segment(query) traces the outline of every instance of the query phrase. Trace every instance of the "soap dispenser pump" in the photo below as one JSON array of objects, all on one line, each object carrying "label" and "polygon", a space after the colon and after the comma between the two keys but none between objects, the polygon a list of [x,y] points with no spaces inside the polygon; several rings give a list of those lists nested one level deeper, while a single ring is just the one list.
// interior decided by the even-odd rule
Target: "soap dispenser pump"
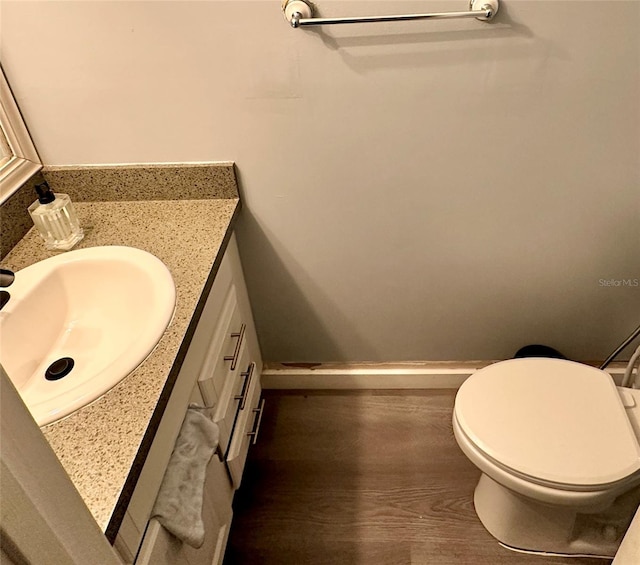
[{"label": "soap dispenser pump", "polygon": [[28,211],[38,231],[45,243],[46,248],[52,250],[69,250],[83,238],[84,234],[70,199],[68,195],[59,193],[56,196],[46,182],[36,185],[35,189],[39,198],[28,207]]}]

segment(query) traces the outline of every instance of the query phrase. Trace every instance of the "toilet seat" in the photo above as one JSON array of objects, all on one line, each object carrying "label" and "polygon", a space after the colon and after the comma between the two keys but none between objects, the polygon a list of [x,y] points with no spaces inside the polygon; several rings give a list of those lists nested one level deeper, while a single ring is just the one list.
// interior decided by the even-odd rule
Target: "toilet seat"
[{"label": "toilet seat", "polygon": [[640,448],[613,381],[608,374],[592,367],[560,359],[528,358],[499,362],[476,372],[463,383],[456,396],[454,418],[459,430],[478,452],[501,469],[533,483],[562,490],[597,491],[625,482],[640,470]]}]

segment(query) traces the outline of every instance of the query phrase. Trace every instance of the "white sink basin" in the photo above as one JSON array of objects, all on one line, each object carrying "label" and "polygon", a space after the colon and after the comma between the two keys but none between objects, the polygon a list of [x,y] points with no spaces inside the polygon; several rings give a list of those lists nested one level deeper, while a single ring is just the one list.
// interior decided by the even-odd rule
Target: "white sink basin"
[{"label": "white sink basin", "polygon": [[[17,272],[14,283],[7,289],[11,297],[0,313],[0,361],[39,425],[43,426],[64,417],[95,400],[113,387],[129,374],[148,356],[162,336],[173,315],[175,304],[175,288],[171,274],[159,259],[147,252],[129,247],[109,246],[83,249],[54,256]],[[49,373],[50,381],[45,376],[46,370],[61,358],[71,358],[73,362],[58,362]]]}]

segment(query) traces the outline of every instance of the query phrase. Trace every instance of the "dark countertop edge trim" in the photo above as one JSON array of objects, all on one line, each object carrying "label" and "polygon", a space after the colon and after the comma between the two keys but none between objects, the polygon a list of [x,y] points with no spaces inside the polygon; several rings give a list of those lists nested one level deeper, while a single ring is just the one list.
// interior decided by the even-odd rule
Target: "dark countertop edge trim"
[{"label": "dark countertop edge trim", "polygon": [[242,206],[239,200],[223,239],[197,304],[190,322],[167,379],[135,457],[129,474],[121,491],[104,534],[112,546],[120,528],[133,493],[149,452],[175,384],[213,284],[232,235],[234,226]]}]

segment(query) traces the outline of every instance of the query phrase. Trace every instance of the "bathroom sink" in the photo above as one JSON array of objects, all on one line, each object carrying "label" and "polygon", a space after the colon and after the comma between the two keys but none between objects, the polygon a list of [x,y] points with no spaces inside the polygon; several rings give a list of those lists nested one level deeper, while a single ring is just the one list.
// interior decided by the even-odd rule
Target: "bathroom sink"
[{"label": "bathroom sink", "polygon": [[0,361],[38,424],[42,426],[62,418],[97,399],[131,373],[154,349],[172,318],[175,304],[175,286],[169,270],[158,258],[142,250],[119,246],[105,246],[78,250],[60,254],[32,265],[15,273],[15,282],[8,288],[10,299],[0,312]]}]

